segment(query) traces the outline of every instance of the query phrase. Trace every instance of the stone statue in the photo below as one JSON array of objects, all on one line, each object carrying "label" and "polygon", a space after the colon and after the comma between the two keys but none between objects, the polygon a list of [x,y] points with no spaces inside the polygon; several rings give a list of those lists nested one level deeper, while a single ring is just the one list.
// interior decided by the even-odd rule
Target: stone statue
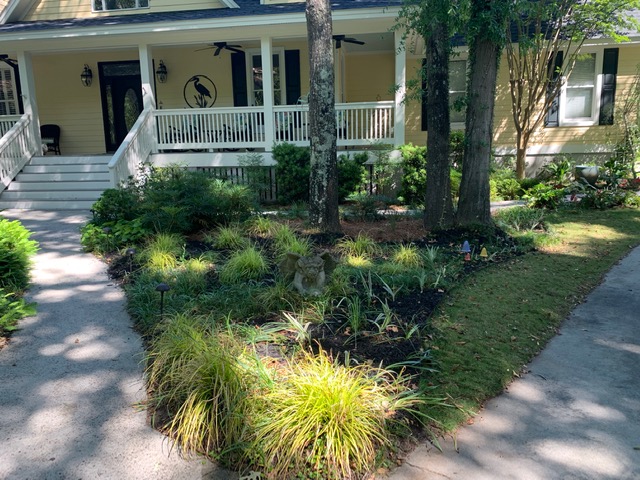
[{"label": "stone statue", "polygon": [[293,284],[300,294],[316,296],[320,295],[325,285],[328,277],[336,267],[337,263],[328,251],[318,255],[308,256],[304,257],[298,254],[289,252],[282,261],[279,266],[280,270],[287,279],[293,278]]}]

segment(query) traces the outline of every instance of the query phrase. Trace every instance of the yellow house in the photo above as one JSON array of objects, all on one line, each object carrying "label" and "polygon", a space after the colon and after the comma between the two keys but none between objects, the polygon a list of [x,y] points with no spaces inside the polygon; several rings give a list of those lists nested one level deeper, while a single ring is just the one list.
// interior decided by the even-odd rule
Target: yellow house
[{"label": "yellow house", "polygon": [[[195,167],[224,168],[238,165],[238,156],[249,150],[262,153],[266,164],[272,162],[270,152],[275,143],[284,141],[301,145],[308,144],[308,110],[309,74],[305,2],[295,0],[0,0],[0,135],[0,193],[0,208],[88,208],[104,188],[117,185],[135,172],[140,163],[148,160],[159,165],[177,161]],[[391,30],[403,0],[352,0],[333,2],[336,115],[339,148],[363,149],[375,144],[426,143],[421,104],[403,102],[405,82],[420,70],[423,54],[420,42],[408,42],[404,49],[402,33]],[[570,81],[561,98],[561,115],[576,96],[591,97],[590,117],[561,116],[556,128],[544,127],[535,138],[531,154],[584,153],[604,150],[616,127],[597,125],[603,82],[602,64],[606,48],[618,51],[615,79],[618,93],[633,80],[639,49],[633,42],[613,47],[602,40],[587,47],[594,57],[580,70],[592,80],[571,92]],[[506,69],[501,69],[495,119],[495,147],[498,155],[511,154],[514,146]],[[453,99],[464,93],[466,64],[464,52],[453,59],[451,89]],[[453,127],[463,127],[461,113],[453,112]],[[56,133],[44,125],[57,125],[60,132],[58,145]],[[43,155],[42,143],[50,145],[48,155]],[[82,191],[70,182],[85,182]]]}]

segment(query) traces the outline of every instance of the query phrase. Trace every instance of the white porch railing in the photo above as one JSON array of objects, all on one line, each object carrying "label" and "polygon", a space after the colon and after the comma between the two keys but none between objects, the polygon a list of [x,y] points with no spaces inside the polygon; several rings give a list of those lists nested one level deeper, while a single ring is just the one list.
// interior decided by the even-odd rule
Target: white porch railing
[{"label": "white porch railing", "polygon": [[148,160],[150,153],[156,149],[155,129],[153,111],[145,108],[110,161],[108,165],[110,177],[111,188],[116,188],[136,175],[141,164]]},{"label": "white porch railing", "polygon": [[37,151],[31,128],[31,118],[27,115],[23,115],[7,132],[0,140],[0,193],[4,190],[18,173]]},{"label": "white porch railing", "polygon": [[6,115],[0,117],[0,138],[6,134],[21,118],[21,115]]},{"label": "white porch railing", "polygon": [[[309,112],[308,105],[282,105],[273,107],[273,118],[266,118],[263,107],[243,107],[175,110],[155,110],[154,115],[156,120],[158,140],[158,149],[162,151],[211,150],[217,149],[234,150],[241,148],[253,149],[257,148],[270,149],[272,145],[266,145],[266,130],[271,128],[273,142],[287,142],[299,145],[309,145]],[[369,146],[374,143],[394,143],[394,103],[390,101],[336,104],[337,146]]]}]

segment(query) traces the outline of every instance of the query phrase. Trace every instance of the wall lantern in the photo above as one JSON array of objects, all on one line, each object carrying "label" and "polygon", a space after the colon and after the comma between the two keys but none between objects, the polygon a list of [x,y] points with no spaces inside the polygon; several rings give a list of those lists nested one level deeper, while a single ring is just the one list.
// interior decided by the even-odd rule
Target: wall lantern
[{"label": "wall lantern", "polygon": [[91,86],[92,82],[93,75],[91,70],[87,64],[85,64],[84,67],[83,71],[81,74],[81,81],[84,86],[87,87]]},{"label": "wall lantern", "polygon": [[167,76],[168,72],[163,60],[160,60],[159,65],[155,73],[156,73],[157,79],[160,83],[165,83],[167,79]]}]

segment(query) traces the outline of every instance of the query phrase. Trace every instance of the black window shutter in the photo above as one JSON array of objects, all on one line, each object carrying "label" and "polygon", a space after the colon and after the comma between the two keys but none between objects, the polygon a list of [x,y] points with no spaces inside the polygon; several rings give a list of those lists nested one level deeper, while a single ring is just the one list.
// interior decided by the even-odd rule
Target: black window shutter
[{"label": "black window shutter", "polygon": [[599,125],[613,125],[614,121],[614,109],[616,86],[616,80],[618,64],[618,48],[612,48],[608,49],[604,49],[603,64],[603,80],[601,96],[599,120]]},{"label": "black window shutter", "polygon": [[287,104],[296,104],[301,95],[300,64],[300,50],[285,50],[285,68],[286,96]]},{"label": "black window shutter", "polygon": [[[560,92],[556,96],[553,100],[547,112],[544,125],[547,127],[559,127]],[[552,89],[559,77],[563,61],[563,51],[558,51],[553,65],[549,62],[550,75],[550,80],[548,88],[549,92]]]},{"label": "black window shutter", "polygon": [[426,75],[425,71],[426,65],[426,59],[422,59],[421,83],[421,131],[428,131],[427,114],[426,88]]},{"label": "black window shutter", "polygon": [[241,52],[235,53],[234,51],[231,56],[232,81],[234,106],[248,106],[247,77],[246,70],[245,53]]}]

